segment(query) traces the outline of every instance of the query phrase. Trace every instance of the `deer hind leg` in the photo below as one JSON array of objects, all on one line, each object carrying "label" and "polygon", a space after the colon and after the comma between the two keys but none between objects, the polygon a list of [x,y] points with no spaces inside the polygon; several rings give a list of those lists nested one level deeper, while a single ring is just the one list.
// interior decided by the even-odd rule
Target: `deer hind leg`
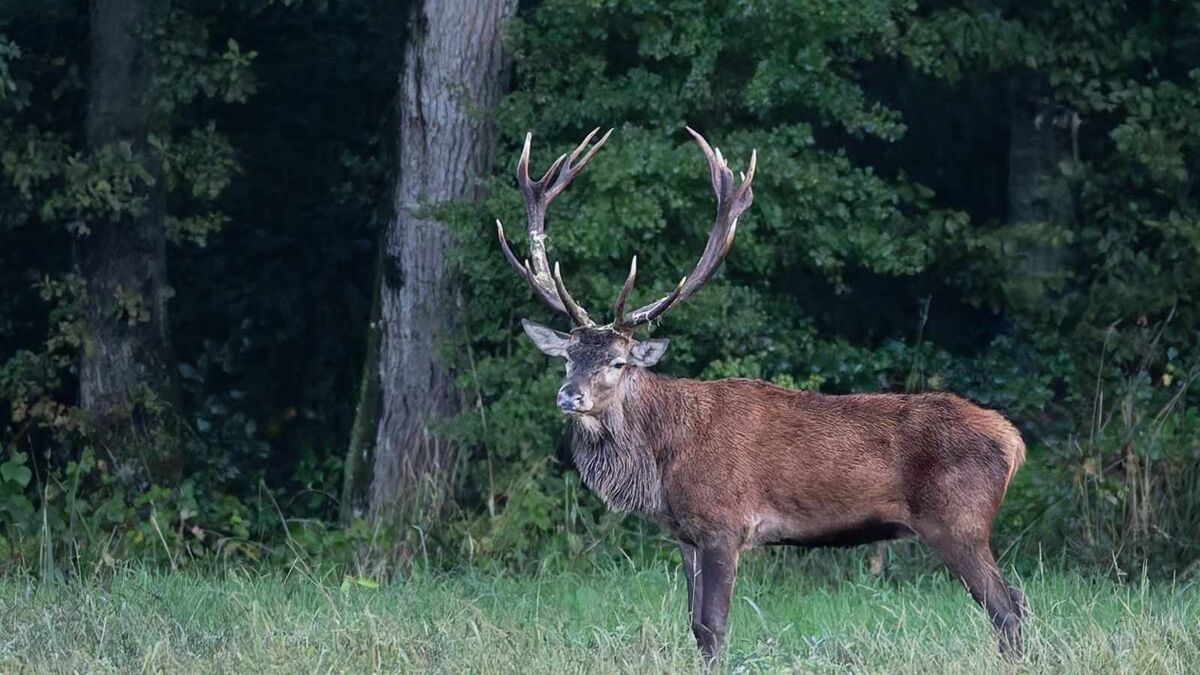
[{"label": "deer hind leg", "polygon": [[1001,654],[1019,657],[1021,650],[1021,636],[1020,625],[1024,610],[1024,596],[1019,590],[1007,584],[995,561],[986,536],[979,537],[957,538],[945,532],[933,532],[921,535],[965,586],[972,597],[987,613],[999,637]]}]

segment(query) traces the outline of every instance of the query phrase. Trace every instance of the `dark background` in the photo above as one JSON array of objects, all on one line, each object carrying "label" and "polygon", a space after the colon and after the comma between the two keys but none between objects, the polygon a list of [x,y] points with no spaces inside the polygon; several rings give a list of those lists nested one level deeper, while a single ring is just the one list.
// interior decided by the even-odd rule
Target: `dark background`
[{"label": "dark background", "polygon": [[[598,310],[612,301],[631,255],[639,255],[639,304],[672,284],[698,256],[713,215],[707,174],[682,125],[697,127],[739,166],[757,147],[756,199],[721,275],[653,332],[673,338],[663,372],[706,378],[745,376],[829,392],[951,390],[1006,413],[1022,429],[1031,451],[1002,513],[997,545],[1019,563],[1049,548],[1079,565],[1177,572],[1200,560],[1200,401],[1196,387],[1200,230],[1196,172],[1200,145],[1200,15],[1194,3],[1048,2],[557,2],[523,2],[504,40],[515,62],[500,113],[497,157],[486,200],[449,209],[441,216],[455,234],[455,284],[468,292],[444,351],[469,405],[441,431],[466,449],[452,507],[437,516],[426,543],[450,562],[470,554],[518,567],[557,551],[571,557],[639,548],[650,528],[609,515],[580,487],[563,448],[565,424],[551,404],[560,372],[520,337],[517,319],[552,320],[499,258],[492,222],[500,216],[524,251],[513,168],[526,129],[535,131],[534,165],[545,165],[595,126],[615,127],[613,138],[550,216],[552,258],[561,259],[575,296]],[[336,562],[377,550],[373,524],[341,507],[343,462],[358,401],[381,229],[390,220],[396,171],[394,109],[410,17],[404,2],[177,1],[160,21],[157,127],[180,151],[166,200],[167,216],[214,216],[168,229],[169,324],[179,393],[171,441],[185,448],[181,479],[149,488],[111,473],[102,447],[77,417],[79,332],[73,223],[99,209],[81,188],[103,173],[83,141],[88,87],[88,12],[77,2],[7,0],[0,9],[0,463],[0,564],[25,565],[40,544],[43,514],[53,526],[56,556],[71,561],[108,536],[123,557],[154,558],[148,511],[172,523],[171,542],[191,558],[268,557],[299,547]],[[218,547],[204,532],[260,544]]]}]

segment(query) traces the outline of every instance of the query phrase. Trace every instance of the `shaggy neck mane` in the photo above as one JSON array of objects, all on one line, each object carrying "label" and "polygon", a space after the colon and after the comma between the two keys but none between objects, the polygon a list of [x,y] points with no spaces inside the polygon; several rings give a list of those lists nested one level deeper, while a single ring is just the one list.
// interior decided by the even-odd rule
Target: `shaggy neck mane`
[{"label": "shaggy neck mane", "polygon": [[662,399],[668,381],[640,368],[626,375],[617,394],[618,400],[596,418],[577,418],[573,425],[573,458],[585,484],[600,496],[611,509],[653,515],[665,510],[660,467],[666,460],[672,444],[665,431],[671,426],[660,423],[660,418],[667,412]]}]

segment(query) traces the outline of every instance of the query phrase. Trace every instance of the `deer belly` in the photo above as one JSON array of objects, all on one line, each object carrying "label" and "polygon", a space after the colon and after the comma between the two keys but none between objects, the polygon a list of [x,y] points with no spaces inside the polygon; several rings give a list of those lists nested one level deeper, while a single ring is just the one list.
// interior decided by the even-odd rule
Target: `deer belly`
[{"label": "deer belly", "polygon": [[806,547],[845,547],[912,536],[915,532],[904,523],[875,517],[826,523],[796,523],[776,517],[768,517],[760,520],[753,529],[747,543],[752,546],[763,545],[790,545]]}]

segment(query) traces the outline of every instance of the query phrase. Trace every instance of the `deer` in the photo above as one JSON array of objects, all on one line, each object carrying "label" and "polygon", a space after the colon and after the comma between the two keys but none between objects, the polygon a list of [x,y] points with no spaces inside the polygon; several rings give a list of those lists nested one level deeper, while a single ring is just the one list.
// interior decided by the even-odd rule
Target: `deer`
[{"label": "deer", "polygon": [[848,546],[915,536],[932,549],[991,618],[1002,654],[1015,655],[1021,651],[1020,625],[1026,606],[1023,593],[1004,579],[990,546],[991,528],[1009,484],[1026,454],[1020,432],[1003,416],[950,393],[836,395],[788,389],[754,379],[693,380],[668,378],[649,370],[664,357],[669,342],[666,338],[636,339],[634,333],[691,296],[709,281],[731,250],[740,217],[752,204],[757,151],[737,182],[720,150],[691,128],[685,127],[705,156],[716,198],[716,218],[698,263],[668,294],[640,308],[625,308],[637,275],[636,255],[614,303],[612,322],[599,326],[565,288],[559,263],[549,266],[545,245],[545,219],[548,205],[567,188],[609,138],[611,129],[593,144],[596,128],[571,152],[558,157],[539,181],[529,174],[531,132],[527,134],[517,167],[518,184],[525,201],[530,257],[518,262],[499,220],[495,221],[503,257],[543,303],[572,320],[569,333],[523,319],[524,332],[541,353],[566,360],[566,375],[555,402],[571,421],[571,455],[585,485],[613,511],[632,513],[656,523],[679,543],[692,630],[704,665],[715,665],[722,650],[739,558],[746,550],[765,545]]}]

